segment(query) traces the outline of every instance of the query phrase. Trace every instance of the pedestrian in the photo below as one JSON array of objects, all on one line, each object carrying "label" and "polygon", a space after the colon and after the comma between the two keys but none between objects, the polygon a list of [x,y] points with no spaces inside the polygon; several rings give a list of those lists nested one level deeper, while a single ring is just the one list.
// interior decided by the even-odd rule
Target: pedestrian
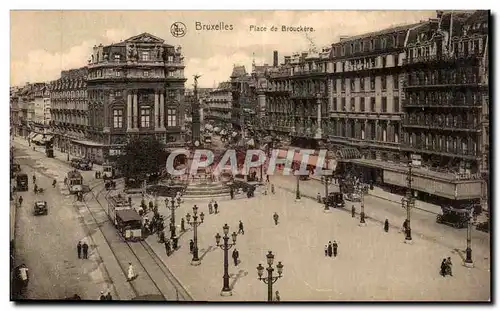
[{"label": "pedestrian", "polygon": [[128,200],[128,202],[131,207],[132,205],[132,199],[129,195]]},{"label": "pedestrian", "polygon": [[230,195],[231,199],[234,199],[234,190],[232,186],[230,189]]},{"label": "pedestrian", "polygon": [[108,289],[106,296],[106,300],[112,300],[112,296],[109,290]]},{"label": "pedestrian", "polygon": [[55,188],[57,183],[58,182],[54,179],[52,183],[53,188]]},{"label": "pedestrian", "polygon": [[326,258],[328,255],[328,245],[325,245],[324,251],[325,255]]},{"label": "pedestrian", "polygon": [[167,256],[170,256],[171,250],[170,240],[166,239],[168,240],[165,240],[165,249]]},{"label": "pedestrian", "polygon": [[275,188],[274,184],[271,184],[271,193],[274,194],[275,194]]},{"label": "pedestrian", "polygon": [[213,214],[213,208],[212,201],[210,201],[208,205],[209,210],[209,214]]},{"label": "pedestrian", "polygon": [[276,291],[275,294],[275,301],[280,302],[280,295],[279,291]]},{"label": "pedestrian", "polygon": [[34,174],[33,176],[32,180],[33,178],[33,182],[35,185],[36,181],[36,177]]},{"label": "pedestrian", "polygon": [[354,205],[352,205],[351,212],[352,218],[356,217],[355,216],[355,212],[356,210]]},{"label": "pedestrian", "polygon": [[88,259],[88,247],[89,247],[87,243],[85,241],[82,246],[83,255],[83,259]]},{"label": "pedestrian", "polygon": [[332,257],[333,248],[332,243],[333,242],[329,241],[327,249],[328,256],[331,257]]},{"label": "pedestrian", "polygon": [[321,195],[318,191],[317,195],[317,199],[318,203],[321,203]]},{"label": "pedestrian", "polygon": [[402,231],[406,234],[408,226],[408,221],[406,218],[405,221],[403,223],[402,227]]},{"label": "pedestrian", "polygon": [[193,253],[194,249],[194,241],[191,239],[189,243],[190,254],[191,253]]},{"label": "pedestrian", "polygon": [[440,276],[441,274],[444,278],[446,276],[446,272],[447,268],[446,260],[445,257],[442,261],[440,268]]},{"label": "pedestrian", "polygon": [[232,255],[232,257],[234,261],[234,265],[237,266],[238,264],[239,253],[236,248],[235,250],[234,248]]},{"label": "pedestrian", "polygon": [[273,218],[276,226],[278,223],[279,217],[277,213],[275,212],[273,216]]},{"label": "pedestrian", "polygon": [[159,233],[158,235],[159,239],[159,243],[164,243],[166,239],[165,236],[165,232],[163,231],[158,231]]},{"label": "pedestrian", "polygon": [[149,211],[152,211],[154,206],[153,202],[151,201],[150,200],[148,206],[149,204]]},{"label": "pedestrian", "polygon": [[270,179],[268,173],[266,176],[266,182],[270,182]]},{"label": "pedestrian", "polygon": [[217,201],[215,201],[214,206],[214,211],[216,215],[218,212],[218,205]]},{"label": "pedestrian", "polygon": [[99,300],[106,300],[106,296],[105,296],[103,291],[100,292],[100,296]]},{"label": "pedestrian", "polygon": [[99,179],[99,175],[97,170],[95,173],[95,179]]},{"label": "pedestrian", "polygon": [[239,227],[238,234],[241,233],[243,236],[244,234],[244,227],[242,222],[240,219],[239,223]]},{"label": "pedestrian", "polygon": [[82,247],[81,241],[79,241],[77,245],[77,250],[78,258],[81,259],[81,255]]},{"label": "pedestrian", "polygon": [[384,231],[387,232],[389,231],[389,222],[387,218],[386,217],[384,224]]},{"label": "pedestrian", "polygon": [[452,264],[451,257],[448,257],[446,261],[446,265],[447,271],[446,269],[447,274],[450,274],[448,275],[453,276],[452,271]]},{"label": "pedestrian", "polygon": [[129,262],[128,271],[127,277],[128,281],[131,281],[136,278],[135,270],[132,264],[130,263]]},{"label": "pedestrian", "polygon": [[23,197],[21,196],[19,196],[18,202],[19,200],[19,205],[21,208],[23,201]]},{"label": "pedestrian", "polygon": [[181,232],[184,232],[185,230],[185,222],[184,218],[181,218]]},{"label": "pedestrian", "polygon": [[333,256],[336,257],[338,252],[338,245],[336,241],[334,241],[333,244]]}]

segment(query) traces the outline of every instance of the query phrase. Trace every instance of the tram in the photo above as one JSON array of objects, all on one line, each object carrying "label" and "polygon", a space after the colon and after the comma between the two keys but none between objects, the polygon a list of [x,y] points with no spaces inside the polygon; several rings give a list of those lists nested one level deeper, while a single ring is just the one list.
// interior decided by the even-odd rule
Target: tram
[{"label": "tram", "polygon": [[80,172],[76,170],[75,170],[68,172],[66,179],[66,184],[70,193],[73,194],[84,191],[83,190],[83,178]]},{"label": "tram", "polygon": [[142,231],[142,219],[138,213],[130,204],[126,198],[120,194],[114,195],[107,198],[108,202],[108,218],[112,221],[113,225],[117,228],[123,238],[128,241],[132,241],[143,240]]}]

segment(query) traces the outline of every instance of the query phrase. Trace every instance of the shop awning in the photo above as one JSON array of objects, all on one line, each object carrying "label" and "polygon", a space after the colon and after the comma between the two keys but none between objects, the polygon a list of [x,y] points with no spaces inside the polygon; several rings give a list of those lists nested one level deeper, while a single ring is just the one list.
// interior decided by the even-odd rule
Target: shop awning
[{"label": "shop awning", "polygon": [[45,135],[45,137],[41,139],[44,141],[45,142],[52,140],[53,136],[54,135]]},{"label": "shop awning", "polygon": [[340,150],[338,150],[336,155],[337,159],[342,159],[346,160],[351,159],[360,159],[361,157],[361,155],[358,149],[354,148],[344,148]]},{"label": "shop awning", "polygon": [[35,134],[31,139],[31,141],[36,142],[41,142],[42,140],[42,135],[38,134]]}]

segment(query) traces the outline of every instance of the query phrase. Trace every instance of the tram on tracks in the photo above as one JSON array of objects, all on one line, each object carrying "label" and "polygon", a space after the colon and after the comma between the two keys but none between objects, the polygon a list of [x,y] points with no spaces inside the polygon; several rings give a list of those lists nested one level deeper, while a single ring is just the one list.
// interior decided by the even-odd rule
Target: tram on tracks
[{"label": "tram on tracks", "polygon": [[84,191],[83,190],[83,177],[80,172],[76,170],[71,170],[73,171],[68,172],[66,179],[66,184],[70,193],[73,194]]},{"label": "tram on tracks", "polygon": [[108,204],[108,216],[123,238],[127,241],[140,241],[144,239],[142,233],[142,219],[138,213],[131,205],[125,197],[120,194],[116,195],[112,195],[107,198]]}]

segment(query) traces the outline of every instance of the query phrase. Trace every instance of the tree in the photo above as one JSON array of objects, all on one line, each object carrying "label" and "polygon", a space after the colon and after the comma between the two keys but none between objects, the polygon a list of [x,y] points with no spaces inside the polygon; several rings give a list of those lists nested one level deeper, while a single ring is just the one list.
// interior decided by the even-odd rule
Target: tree
[{"label": "tree", "polygon": [[164,144],[158,140],[152,137],[143,137],[139,138],[135,138],[130,140],[125,147],[122,154],[117,158],[117,166],[127,180],[131,178],[140,180],[144,179],[149,175],[159,173],[162,168],[165,167],[168,154],[164,148]]}]

